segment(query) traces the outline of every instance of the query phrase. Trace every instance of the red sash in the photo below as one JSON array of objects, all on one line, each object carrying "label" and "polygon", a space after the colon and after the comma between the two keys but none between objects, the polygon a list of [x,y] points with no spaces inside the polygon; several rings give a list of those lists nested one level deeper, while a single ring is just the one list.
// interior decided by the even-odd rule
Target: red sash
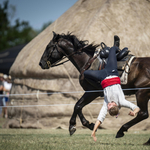
[{"label": "red sash", "polygon": [[108,79],[104,79],[101,83],[103,89],[108,86],[116,84],[121,84],[120,79],[119,77],[115,77]]}]

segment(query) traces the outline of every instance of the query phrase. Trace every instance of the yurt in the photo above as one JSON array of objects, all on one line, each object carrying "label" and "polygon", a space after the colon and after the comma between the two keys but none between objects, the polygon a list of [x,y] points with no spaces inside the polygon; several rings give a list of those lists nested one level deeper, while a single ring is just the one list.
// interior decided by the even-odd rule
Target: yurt
[{"label": "yurt", "polygon": [[[10,107],[8,108],[9,118],[6,127],[9,128],[64,128],[68,129],[69,125],[69,121],[74,109],[74,105],[84,92],[79,83],[79,73],[73,65],[69,62],[57,67],[51,68],[47,70],[42,70],[39,64],[40,59],[47,45],[53,36],[52,30],[59,34],[71,32],[82,40],[88,40],[90,44],[93,42],[96,44],[103,42],[109,46],[113,46],[113,41],[114,35],[118,35],[120,38],[120,48],[128,47],[132,54],[138,57],[150,56],[150,12],[150,0],[79,0],[60,17],[23,48],[17,57],[10,70],[10,74],[12,78],[13,87],[12,85],[10,100],[11,98]],[[87,106],[83,109],[83,113],[90,122],[95,122],[103,103],[103,98],[98,98],[91,104]],[[127,109],[123,109],[118,119],[111,117],[108,115],[102,127],[107,128],[120,128],[121,125],[131,119],[128,115]],[[147,129],[150,122],[146,121],[134,126],[137,128]],[[130,99],[136,103],[136,97],[132,96],[127,98],[129,101]],[[77,117],[77,128],[83,126]],[[46,14],[48,18],[50,15]]]}]

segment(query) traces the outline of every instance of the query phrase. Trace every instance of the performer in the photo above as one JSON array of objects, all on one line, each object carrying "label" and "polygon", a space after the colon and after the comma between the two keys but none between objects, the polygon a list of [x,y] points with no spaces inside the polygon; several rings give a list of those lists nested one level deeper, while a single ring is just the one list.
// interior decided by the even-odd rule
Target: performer
[{"label": "performer", "polygon": [[95,133],[100,124],[104,121],[105,117],[107,114],[107,110],[108,110],[110,115],[112,116],[117,115],[119,114],[119,110],[121,107],[125,107],[130,109],[133,110],[129,112],[129,115],[134,116],[138,113],[140,109],[134,104],[126,100],[120,84],[120,79],[118,73],[117,67],[117,63],[116,52],[118,51],[118,47],[114,46],[110,48],[107,65],[106,66],[104,69],[100,70],[87,70],[84,72],[84,76],[88,81],[88,79],[93,80],[96,82],[102,83],[101,84],[101,85],[104,91],[104,102],[96,122],[91,136],[92,136],[95,142],[97,139],[95,135]]}]

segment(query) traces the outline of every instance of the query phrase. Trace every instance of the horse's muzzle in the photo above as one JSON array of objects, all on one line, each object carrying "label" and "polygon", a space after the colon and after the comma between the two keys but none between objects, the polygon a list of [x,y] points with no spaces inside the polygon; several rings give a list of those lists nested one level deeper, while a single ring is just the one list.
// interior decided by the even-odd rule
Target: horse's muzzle
[{"label": "horse's muzzle", "polygon": [[43,69],[45,69],[41,62],[39,62],[40,67]]},{"label": "horse's muzzle", "polygon": [[49,69],[51,65],[49,61],[48,62],[48,63],[44,61],[40,61],[39,64],[40,65],[42,69]]}]

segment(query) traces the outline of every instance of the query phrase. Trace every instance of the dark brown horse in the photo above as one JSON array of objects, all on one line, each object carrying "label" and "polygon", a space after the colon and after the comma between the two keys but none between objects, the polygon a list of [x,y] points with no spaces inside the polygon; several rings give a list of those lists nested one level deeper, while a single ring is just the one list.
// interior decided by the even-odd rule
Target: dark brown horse
[{"label": "dark brown horse", "polygon": [[[63,34],[60,35],[53,32],[53,38],[47,46],[41,58],[39,65],[40,65],[42,69],[48,69],[53,66],[54,66],[61,60],[65,57],[67,57],[73,64],[81,74],[79,80],[81,85],[85,91],[84,95],[78,100],[79,101],[75,104],[74,111],[70,120],[69,131],[71,136],[76,130],[76,119],[77,115],[78,115],[83,125],[84,126],[85,126],[91,130],[93,130],[94,124],[85,119],[84,115],[82,113],[82,108],[86,105],[90,103],[96,98],[99,96],[103,96],[103,92],[86,92],[86,91],[97,90],[102,90],[100,84],[94,83],[90,83],[84,79],[82,73],[84,70],[86,65],[93,57],[95,51],[98,46],[99,45],[89,44],[85,41],[78,40],[76,36],[68,33],[67,35]],[[141,121],[148,118],[149,117],[148,110],[148,103],[150,96],[150,89],[147,87],[150,87],[150,58],[146,57],[142,58],[137,57],[133,59],[130,69],[129,75],[128,82],[126,85],[122,85],[123,90],[124,89],[131,88],[135,88],[135,90],[125,90],[124,93],[126,95],[136,94],[137,105],[140,107],[140,111],[136,117],[127,123],[123,125],[117,133],[116,138],[123,137],[125,132],[131,127]],[[146,143],[146,144],[150,144],[150,139]]]}]

